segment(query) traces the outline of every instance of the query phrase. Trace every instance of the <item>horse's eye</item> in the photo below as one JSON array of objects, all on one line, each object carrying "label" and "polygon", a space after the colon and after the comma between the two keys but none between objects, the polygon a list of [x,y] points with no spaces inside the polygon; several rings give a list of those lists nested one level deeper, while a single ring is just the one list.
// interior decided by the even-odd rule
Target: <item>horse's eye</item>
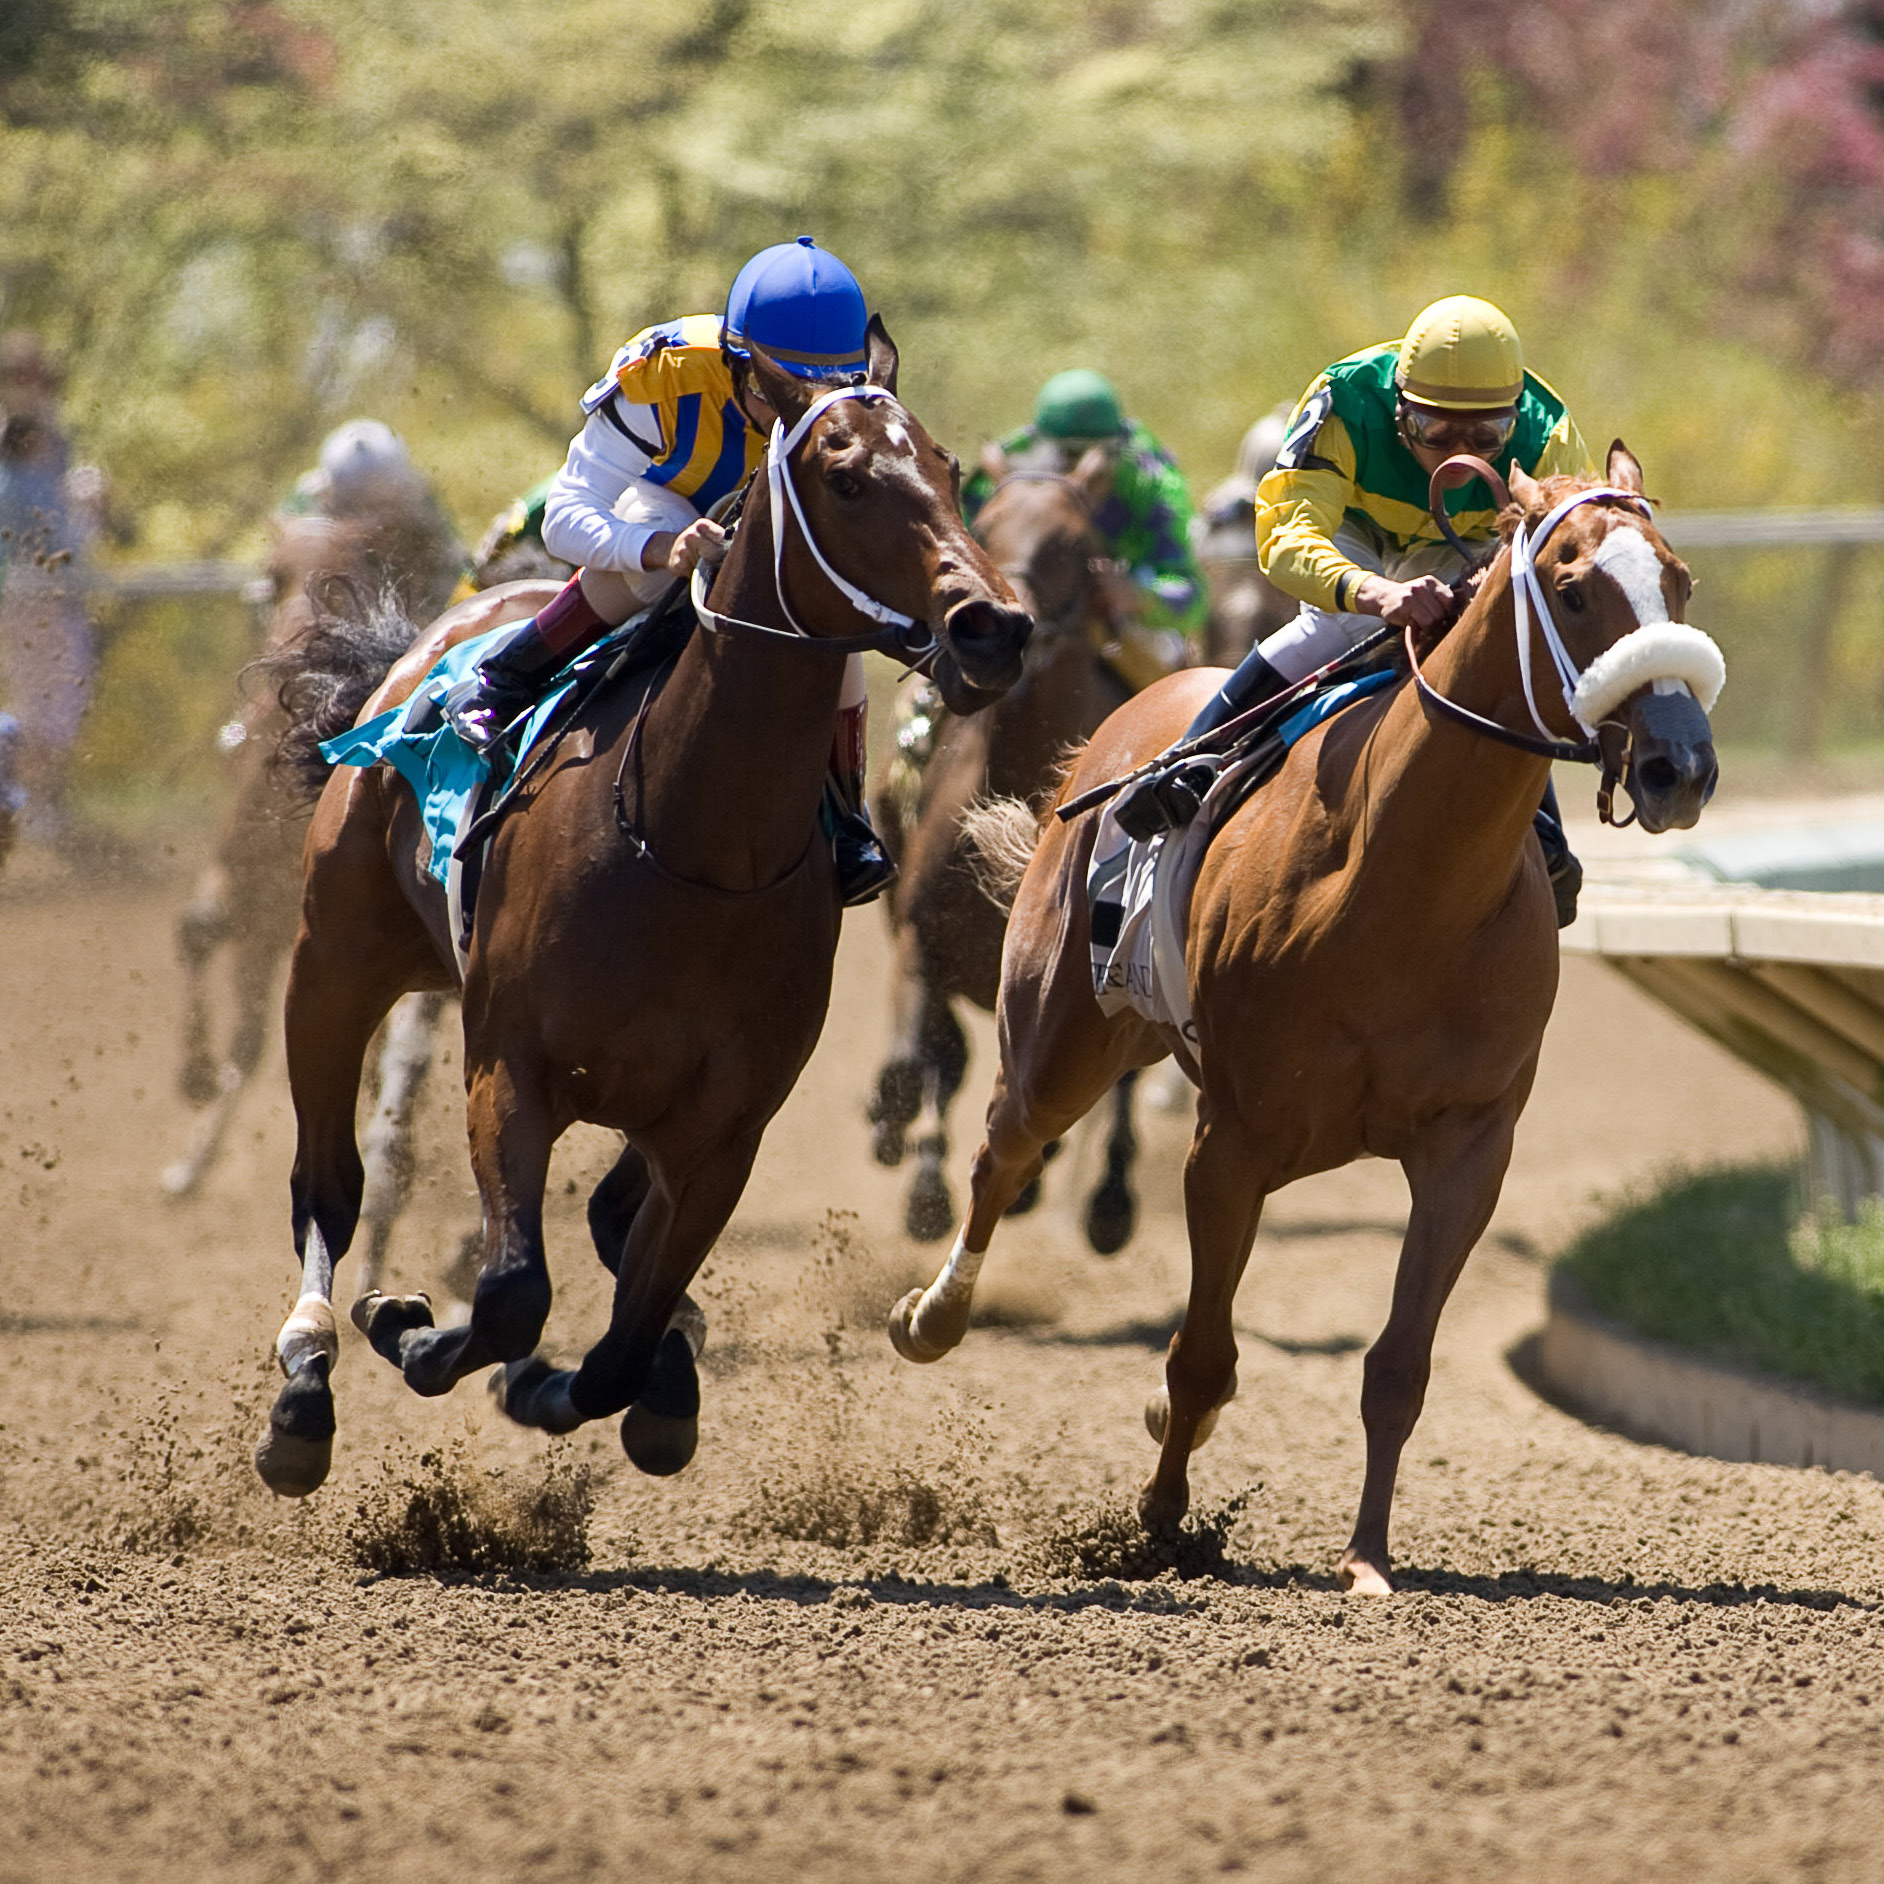
[{"label": "horse's eye", "polygon": [[859,480],[850,473],[842,470],[834,470],[828,475],[827,483],[832,492],[841,499],[850,500],[857,498],[862,494],[863,487]]},{"label": "horse's eye", "polygon": [[1585,606],[1585,600],[1579,583],[1572,581],[1563,583],[1558,590],[1559,596],[1567,610],[1572,613],[1582,613]]}]

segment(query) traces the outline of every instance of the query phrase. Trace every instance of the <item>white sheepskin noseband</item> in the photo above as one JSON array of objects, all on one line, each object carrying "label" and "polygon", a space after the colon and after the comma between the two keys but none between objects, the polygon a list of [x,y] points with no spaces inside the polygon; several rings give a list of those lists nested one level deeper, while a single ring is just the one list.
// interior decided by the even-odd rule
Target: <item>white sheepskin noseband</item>
[{"label": "white sheepskin noseband", "polygon": [[1621,587],[1640,624],[1579,671],[1558,633],[1536,573],[1535,558],[1561,520],[1580,504],[1620,498],[1647,515],[1645,503],[1636,493],[1605,487],[1577,492],[1560,503],[1528,534],[1520,528],[1511,553],[1520,670],[1527,705],[1540,732],[1551,737],[1532,692],[1530,618],[1534,616],[1559,680],[1565,704],[1586,735],[1594,738],[1597,723],[1643,686],[1662,681],[1687,687],[1705,711],[1711,711],[1725,683],[1725,664],[1718,646],[1701,630],[1667,619],[1661,588],[1661,563],[1642,532],[1624,524],[1613,527],[1595,555],[1595,563]]},{"label": "white sheepskin noseband", "polygon": [[1725,683],[1725,663],[1717,644],[1700,629],[1664,619],[1643,624],[1608,647],[1584,669],[1569,702],[1572,713],[1583,726],[1592,728],[1638,689],[1657,680],[1684,683],[1705,711],[1711,711]]}]

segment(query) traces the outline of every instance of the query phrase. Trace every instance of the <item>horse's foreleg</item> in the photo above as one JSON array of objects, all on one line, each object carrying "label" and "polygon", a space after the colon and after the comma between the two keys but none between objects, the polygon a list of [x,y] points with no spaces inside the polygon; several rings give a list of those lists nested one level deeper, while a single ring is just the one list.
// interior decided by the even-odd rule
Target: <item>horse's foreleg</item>
[{"label": "horse's foreleg", "polygon": [[929,997],[913,960],[915,937],[905,925],[895,931],[896,957],[892,970],[893,1027],[889,1053],[878,1074],[876,1087],[865,1114],[872,1127],[872,1150],[878,1163],[894,1168],[905,1156],[907,1130],[921,1110],[923,1094],[922,1020]]},{"label": "horse's foreleg", "polygon": [[209,962],[230,931],[226,875],[220,865],[211,865],[198,880],[192,898],[177,922],[177,948],[185,973],[185,1000],[183,1030],[183,1057],[178,1081],[182,1095],[194,1106],[208,1105],[219,1092],[218,1071],[212,1044],[207,982]]},{"label": "horse's foreleg", "polygon": [[587,1223],[600,1261],[610,1273],[618,1276],[623,1253],[635,1220],[652,1187],[653,1177],[645,1157],[633,1143],[626,1143],[616,1162],[591,1193],[587,1208]]},{"label": "horse's foreleg", "polygon": [[1352,1537],[1337,1566],[1343,1587],[1362,1594],[1388,1594],[1392,1589],[1388,1529],[1399,1458],[1421,1410],[1430,1372],[1432,1346],[1441,1312],[1469,1254],[1492,1217],[1510,1155],[1518,1108],[1509,1105],[1445,1118],[1402,1160],[1412,1198],[1409,1225],[1399,1260],[1389,1321],[1365,1358],[1361,1411],[1366,1433],[1366,1466],[1362,1496]]},{"label": "horse's foreleg", "polygon": [[698,1384],[693,1362],[704,1342],[704,1318],[684,1292],[743,1194],[760,1138],[756,1133],[717,1148],[677,1180],[659,1174],[637,1212],[621,1256],[609,1329],[574,1371],[553,1370],[535,1358],[507,1368],[496,1388],[503,1410],[521,1423],[557,1432],[625,1410],[621,1439],[630,1459],[643,1470],[661,1476],[678,1471],[691,1459],[697,1440]]},{"label": "horse's foreleg", "polygon": [[918,1166],[906,1207],[906,1230],[913,1240],[932,1243],[946,1235],[954,1220],[954,1206],[946,1174],[948,1150],[947,1113],[965,1077],[968,1057],[968,1040],[947,996],[925,989],[922,1022],[918,1038],[922,1087],[922,1109],[916,1122],[915,1143]]},{"label": "horse's foreleg", "polygon": [[1120,1251],[1129,1240],[1136,1226],[1137,1203],[1131,1184],[1131,1171],[1138,1147],[1132,1119],[1133,1096],[1138,1080],[1136,1069],[1123,1074],[1113,1089],[1113,1117],[1107,1143],[1105,1174],[1089,1200],[1083,1225],[1090,1245],[1096,1253],[1107,1257]]},{"label": "horse's foreleg", "polygon": [[428,1397],[444,1394],[470,1373],[496,1362],[521,1362],[535,1349],[550,1309],[552,1293],[543,1240],[542,1200],[557,1129],[539,1079],[516,1062],[500,1059],[474,1070],[469,1081],[468,1114],[471,1157],[485,1218],[484,1252],[469,1321],[459,1328],[435,1328],[427,1296],[362,1296],[352,1315],[376,1351],[400,1368],[409,1387]]},{"label": "horse's foreleg", "polygon": [[360,1216],[368,1237],[356,1286],[356,1298],[378,1291],[393,1228],[410,1196],[416,1165],[412,1144],[413,1115],[432,1066],[436,1028],[446,997],[438,991],[408,995],[396,1003],[384,1027],[378,1059],[378,1093],[365,1133],[364,1154],[365,1176]]},{"label": "horse's foreleg", "polygon": [[1167,1353],[1165,1386],[1153,1395],[1146,1409],[1147,1426],[1161,1445],[1157,1468],[1140,1493],[1139,1513],[1149,1529],[1174,1527],[1188,1510],[1188,1458],[1214,1431],[1217,1410],[1236,1394],[1236,1351],[1232,1320],[1234,1298],[1253,1244],[1265,1190],[1253,1148],[1244,1133],[1222,1123],[1205,1122],[1194,1139],[1185,1172],[1186,1215],[1191,1247],[1191,1284],[1185,1315]]}]

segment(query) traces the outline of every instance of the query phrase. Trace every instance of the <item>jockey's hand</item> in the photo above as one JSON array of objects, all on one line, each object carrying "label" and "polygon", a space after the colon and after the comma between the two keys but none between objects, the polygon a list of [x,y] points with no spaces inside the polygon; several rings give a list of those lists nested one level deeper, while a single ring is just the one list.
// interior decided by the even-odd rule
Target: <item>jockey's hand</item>
[{"label": "jockey's hand", "polygon": [[1425,576],[1405,584],[1372,574],[1360,584],[1353,599],[1358,612],[1374,615],[1397,627],[1434,628],[1447,625],[1454,615],[1455,603],[1449,587],[1436,576]]},{"label": "jockey's hand", "polygon": [[681,579],[689,578],[699,564],[714,565],[726,554],[727,533],[720,523],[700,517],[679,533],[659,532],[649,539],[643,551],[643,569],[663,569]]}]

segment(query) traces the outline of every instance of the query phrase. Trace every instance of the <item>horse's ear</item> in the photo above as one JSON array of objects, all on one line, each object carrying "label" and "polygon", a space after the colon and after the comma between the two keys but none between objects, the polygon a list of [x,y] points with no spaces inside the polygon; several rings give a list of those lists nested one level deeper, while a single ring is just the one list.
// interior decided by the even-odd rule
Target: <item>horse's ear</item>
[{"label": "horse's ear", "polygon": [[989,441],[982,446],[978,460],[981,471],[997,486],[1008,478],[1010,467],[1008,455],[997,441]]},{"label": "horse's ear", "polygon": [[1084,452],[1069,474],[1069,481],[1078,488],[1090,507],[1096,510],[1112,492],[1115,460],[1105,445],[1093,445]]},{"label": "horse's ear", "polygon": [[1645,494],[1642,469],[1638,460],[1621,439],[1617,438],[1610,444],[1606,464],[1606,477],[1610,485],[1638,496]]},{"label": "horse's ear", "polygon": [[879,314],[872,313],[867,324],[867,355],[869,383],[883,388],[894,396],[896,391],[899,359],[898,352]]},{"label": "horse's ear", "polygon": [[770,358],[758,344],[750,340],[746,342],[750,356],[750,372],[754,385],[778,414],[788,431],[810,406],[816,394],[815,387],[789,373]]},{"label": "horse's ear", "polygon": [[1519,464],[1514,461],[1507,480],[1509,490],[1512,498],[1521,509],[1527,512],[1539,507],[1542,503],[1541,488],[1536,480]]}]

